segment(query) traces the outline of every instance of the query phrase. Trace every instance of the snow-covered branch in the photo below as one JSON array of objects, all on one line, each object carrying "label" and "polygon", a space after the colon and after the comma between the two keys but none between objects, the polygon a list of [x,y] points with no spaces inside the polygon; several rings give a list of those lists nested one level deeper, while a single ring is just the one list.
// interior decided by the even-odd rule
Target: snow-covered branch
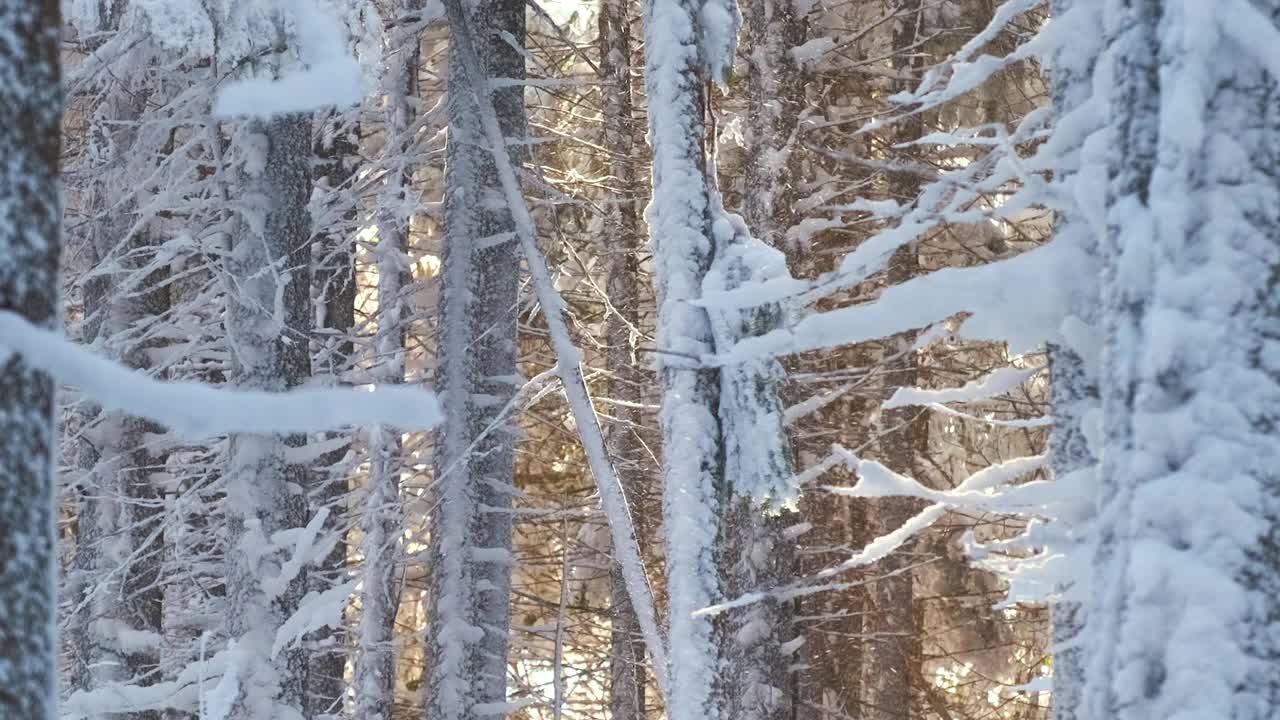
[{"label": "snow-covered branch", "polygon": [[398,387],[377,387],[369,389],[303,389],[280,393],[218,389],[198,382],[162,382],[101,357],[51,331],[38,328],[13,312],[0,311],[0,350],[20,354],[33,365],[42,368],[62,383],[77,387],[105,407],[144,417],[166,426],[188,438],[197,439],[228,433],[320,432],[350,426],[382,424],[400,428],[428,429],[440,421],[441,415],[435,395],[424,390]]}]

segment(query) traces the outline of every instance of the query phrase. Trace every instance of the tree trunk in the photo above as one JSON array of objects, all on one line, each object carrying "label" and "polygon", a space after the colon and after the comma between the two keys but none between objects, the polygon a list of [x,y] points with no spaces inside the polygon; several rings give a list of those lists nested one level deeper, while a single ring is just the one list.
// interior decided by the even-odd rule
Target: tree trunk
[{"label": "tree trunk", "polygon": [[[274,534],[306,526],[307,502],[301,489],[307,487],[309,469],[286,461],[287,447],[305,445],[306,435],[234,435],[229,440],[227,472],[227,633],[233,646],[226,682],[234,682],[237,689],[229,720],[254,720],[266,716],[290,717],[301,712],[306,661],[300,647],[272,651],[277,629],[294,613],[305,589],[305,570],[285,574],[293,544],[272,545]],[[311,193],[311,117],[305,114],[277,116],[269,121],[252,121],[245,138],[266,149],[260,176],[246,178],[251,199],[266,209],[264,223],[257,228],[246,218],[227,262],[229,287],[226,326],[232,361],[232,380],[238,387],[280,392],[300,385],[310,377],[310,341],[312,322],[308,201]],[[278,305],[283,316],[274,316]]]},{"label": "tree trunk", "polygon": [[[912,717],[913,689],[911,680],[919,675],[918,632],[914,602],[914,575],[909,569],[914,542],[908,543],[876,564],[873,571],[879,578],[869,585],[863,671],[863,718],[870,720],[899,720]],[[883,411],[880,420],[879,452],[885,464],[908,477],[919,477],[916,460],[928,451],[928,418],[918,407]],[[923,38],[921,0],[894,0],[894,10],[899,14],[892,37],[894,69],[901,78],[900,90],[911,90],[924,65],[917,43]],[[918,335],[912,331],[886,340],[887,352],[904,355],[886,366],[885,384],[892,388],[917,386],[919,377],[919,354],[909,350]],[[876,537],[895,531],[921,510],[921,501],[911,498],[877,498],[870,503],[871,536]],[[885,281],[888,286],[898,285],[921,273],[916,246],[911,244],[899,249],[890,260]],[[913,201],[920,190],[918,178],[908,173],[891,174],[888,185],[890,198],[906,206]],[[920,114],[900,121],[892,131],[894,142],[910,142],[922,136],[925,127]]]},{"label": "tree trunk", "polygon": [[1099,385],[1103,414],[1099,511],[1092,586],[1099,599],[1087,609],[1090,654],[1084,718],[1130,720],[1180,717],[1212,719],[1273,718],[1280,696],[1275,619],[1280,611],[1280,476],[1275,435],[1280,419],[1280,298],[1276,286],[1280,271],[1280,104],[1273,67],[1250,40],[1254,25],[1275,26],[1280,19],[1280,1],[1251,0],[1222,15],[1215,6],[1157,0],[1117,0],[1109,9],[1110,71],[1110,106],[1120,111],[1112,117],[1107,231],[1102,243],[1101,311],[1104,340]]},{"label": "tree trunk", "polygon": [[[748,122],[750,135],[743,206],[744,218],[755,237],[777,251],[788,250],[787,232],[797,220],[794,207],[799,180],[795,150],[808,75],[797,63],[791,51],[807,39],[807,20],[790,0],[758,0],[749,4],[745,19],[748,66]],[[798,647],[790,645],[799,631],[794,622],[795,602],[770,599],[738,617],[739,645],[745,655],[738,690],[730,695],[741,703],[731,716],[764,720],[787,720],[795,716],[800,704],[798,675],[791,667],[798,664]],[[724,541],[727,548],[738,548],[737,557],[728,558],[742,588],[732,594],[770,589],[786,584],[796,573],[795,540],[784,537],[785,529],[801,521],[794,506],[777,504],[762,509],[754,497],[737,495],[730,504],[733,535]],[[755,410],[780,414],[774,430],[787,451],[791,446],[781,422],[778,389],[784,377],[781,364],[769,363],[769,389]],[[772,317],[757,316],[750,332],[761,333],[781,325],[785,318],[779,313]],[[796,466],[789,453],[774,471],[788,481]]]},{"label": "tree trunk", "polygon": [[[639,220],[634,193],[637,182],[634,154],[635,125],[630,75],[632,62],[629,6],[620,0],[601,0],[599,18],[600,70],[603,82],[604,124],[603,146],[608,154],[608,173],[618,193],[608,207],[600,246],[607,255],[607,293],[610,306],[606,329],[607,339],[608,397],[619,402],[610,408],[616,420],[609,428],[607,443],[630,507],[639,522],[644,514],[635,510],[644,502],[645,487],[649,479],[643,439],[639,436],[645,420],[639,407],[643,402],[644,375],[637,357],[639,310]],[[643,720],[645,709],[644,649],[636,614],[627,591],[624,572],[616,562],[611,569],[610,716],[615,720]],[[636,528],[639,539],[646,536],[642,528]]]},{"label": "tree trunk", "polygon": [[[358,126],[344,127],[342,116],[335,112],[321,127],[314,151],[317,162],[314,172],[317,181],[322,179],[339,206],[326,222],[318,222],[312,251],[315,301],[323,311],[319,328],[320,361],[313,369],[313,376],[326,376],[336,385],[351,370],[355,348],[351,334],[355,326],[356,281],[355,268],[356,201],[347,197],[359,163]],[[308,657],[304,706],[308,718],[338,717],[342,710],[346,684],[344,679],[348,639],[338,629],[323,627],[307,635],[306,642],[313,648]],[[322,455],[316,464],[310,492],[311,516],[323,508],[329,511],[322,530],[326,535],[341,532],[349,489],[349,468],[343,463],[348,451],[344,449]],[[321,593],[346,581],[348,544],[342,537],[307,578],[307,593]]]},{"label": "tree trunk", "polygon": [[[402,520],[399,497],[401,476],[401,440],[397,429],[380,427],[370,434],[370,468],[362,550],[364,560],[358,657],[352,685],[355,689],[355,717],[361,720],[390,720],[395,700],[395,622],[400,596],[395,577]],[[380,218],[376,265],[378,305],[375,372],[382,383],[402,383],[404,379],[405,330],[402,317],[406,273],[405,256],[410,219],[394,212]],[[406,195],[411,187],[413,170],[404,159],[412,154],[412,100],[417,94],[420,36],[402,26],[393,32],[387,51],[401,53],[400,59],[388,69],[383,79],[387,101],[384,154],[388,165],[386,205],[397,210],[406,207]],[[417,0],[407,0],[397,6],[403,14],[419,8]]]},{"label": "tree trunk", "polygon": [[700,3],[693,0],[648,0],[645,9],[646,80],[652,164],[653,197],[647,211],[658,309],[656,341],[661,404],[659,419],[662,441],[663,509],[667,575],[670,658],[667,712],[671,720],[714,720],[721,717],[720,649],[719,622],[693,613],[722,599],[715,551],[720,519],[719,497],[724,485],[724,460],[719,419],[720,372],[714,368],[702,368],[696,358],[715,351],[708,312],[690,302],[700,297],[702,281],[712,264],[710,187],[704,154],[704,76],[698,22]]},{"label": "tree trunk", "polygon": [[[58,652],[55,642],[55,599],[56,555],[53,408],[55,387],[52,378],[14,354],[0,360],[0,716],[40,720],[55,717]],[[17,313],[50,331],[58,327],[58,276],[61,211],[58,171],[62,104],[59,63],[60,5],[55,1],[4,0],[0,2],[0,27],[7,38],[0,45],[0,65],[7,67],[0,79],[0,155],[6,159],[0,174],[0,197],[4,198],[5,220],[0,223],[0,310]]]},{"label": "tree trunk", "polygon": [[[1086,417],[1099,408],[1098,380],[1078,351],[1064,343],[1048,347],[1052,412],[1054,424],[1049,443],[1050,466],[1057,482],[1081,482],[1071,474],[1091,468],[1097,462],[1085,432]],[[1075,600],[1059,600],[1051,605],[1051,651],[1053,655],[1052,720],[1075,720],[1083,715],[1081,706],[1084,690],[1085,654],[1085,606]],[[1074,49],[1061,51],[1050,67],[1053,105],[1058,117],[1058,127],[1067,126],[1069,115],[1078,111],[1089,101],[1094,59]],[[1059,212],[1055,220],[1053,242],[1077,244],[1091,259],[1098,254],[1097,241],[1087,221],[1075,212]],[[1100,24],[1099,10],[1091,0],[1052,0],[1051,9],[1056,23],[1072,22],[1075,27],[1093,27]],[[1097,289],[1095,280],[1080,277],[1081,288],[1071,314],[1082,324],[1091,328],[1098,323]],[[1078,543],[1083,541],[1084,527],[1070,527],[1082,522],[1082,518],[1059,518]],[[1075,181],[1075,168],[1057,173],[1057,180],[1065,184]],[[1062,591],[1070,592],[1073,588],[1063,586]]]},{"label": "tree trunk", "polygon": [[[450,42],[449,136],[446,160],[445,238],[439,341],[440,362],[437,384],[446,418],[438,433],[435,454],[437,505],[431,520],[427,720],[467,720],[500,711],[505,701],[511,576],[514,428],[499,414],[515,392],[517,382],[516,306],[519,259],[514,222],[480,118],[475,96],[462,84],[467,74],[463,53]],[[525,6],[520,0],[486,0],[467,7],[467,19],[484,78],[524,79]],[[492,98],[504,138],[523,138],[526,132],[522,84],[495,89]],[[451,24],[451,33],[467,32]]]}]

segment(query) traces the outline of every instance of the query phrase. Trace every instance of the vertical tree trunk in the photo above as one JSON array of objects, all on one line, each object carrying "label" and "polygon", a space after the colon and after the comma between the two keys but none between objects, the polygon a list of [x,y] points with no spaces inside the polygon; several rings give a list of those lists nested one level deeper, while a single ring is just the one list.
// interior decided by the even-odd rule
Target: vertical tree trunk
[{"label": "vertical tree trunk", "polygon": [[[427,720],[459,720],[499,712],[505,699],[511,569],[514,428],[497,415],[513,395],[517,381],[516,305],[519,256],[511,213],[488,142],[481,127],[475,96],[462,84],[467,74],[464,55],[450,42],[449,137],[446,161],[445,239],[439,340],[440,364],[437,384],[446,416],[437,436],[435,459],[438,504],[431,520],[431,585],[429,593]],[[485,0],[467,6],[466,12],[483,77],[524,79],[525,8],[521,0]],[[525,137],[523,86],[516,84],[494,90],[492,98],[504,138]],[[467,29],[451,25],[451,33],[464,33]]]},{"label": "vertical tree trunk", "polygon": [[[363,530],[362,554],[364,559],[358,658],[352,685],[355,689],[355,717],[364,720],[390,720],[395,698],[395,621],[399,598],[395,575],[402,521],[399,500],[401,473],[401,441],[397,430],[379,427],[370,436],[370,472]],[[397,210],[405,207],[414,169],[405,160],[412,152],[413,99],[417,93],[420,37],[403,26],[394,31],[387,49],[394,59],[382,78],[387,98],[385,152],[388,169],[386,205]],[[375,373],[383,383],[403,383],[405,329],[402,318],[405,271],[405,251],[410,219],[394,212],[380,218],[377,252],[377,288],[378,306]],[[397,6],[402,13],[412,12],[421,5],[415,0],[406,0]]]},{"label": "vertical tree trunk", "polygon": [[662,438],[663,512],[666,553],[670,649],[668,716],[673,720],[713,720],[722,716],[719,639],[713,619],[694,616],[694,612],[721,600],[721,590],[715,553],[720,517],[718,502],[723,487],[724,461],[719,419],[720,371],[701,367],[698,358],[715,350],[708,313],[690,302],[700,297],[702,281],[712,263],[710,190],[704,155],[704,79],[698,21],[700,4],[694,0],[649,0],[645,7],[646,80],[652,164],[653,197],[647,211],[658,309],[656,341],[661,402],[659,421]]},{"label": "vertical tree trunk", "polygon": [[1099,600],[1087,609],[1090,653],[1085,718],[1131,720],[1179,717],[1214,719],[1271,718],[1280,699],[1275,621],[1280,608],[1280,472],[1275,431],[1280,417],[1280,303],[1277,287],[1280,268],[1280,95],[1269,53],[1250,41],[1254,27],[1280,23],[1278,0],[1251,0],[1222,15],[1217,7],[1163,0],[1116,0],[1109,8],[1109,61],[1112,117],[1107,232],[1102,242],[1101,327],[1105,334],[1099,383],[1104,420],[1097,543],[1092,586]]},{"label": "vertical tree trunk", "polygon": [[[788,250],[787,232],[797,220],[794,206],[798,184],[796,144],[808,75],[796,61],[791,50],[806,42],[807,20],[791,0],[757,0],[749,4],[745,18],[748,66],[748,122],[750,135],[743,206],[745,220],[755,236],[778,252]],[[758,686],[772,689],[770,695],[745,688],[735,694],[744,704],[737,716],[776,720],[794,717],[800,704],[798,675],[793,671],[799,648],[789,644],[797,633],[793,602],[770,599],[753,611],[750,620],[769,630],[746,650],[754,669],[742,675]],[[751,497],[736,500],[739,536],[728,540],[729,547],[751,548],[739,558],[754,586],[747,591],[781,586],[789,581],[796,571],[795,542],[782,536],[786,529],[801,520],[793,507],[773,506],[763,515]],[[783,373],[777,372],[772,381],[774,402]],[[790,475],[795,467],[789,459],[778,471]],[[781,315],[765,326],[751,329],[758,333],[782,321]],[[781,441],[788,442],[780,422],[775,429]]]},{"label": "vertical tree trunk", "polygon": [[[910,542],[878,563],[873,571],[880,577],[870,584],[863,671],[863,717],[872,720],[899,720],[912,717],[913,679],[919,675],[919,656],[915,650],[920,628],[916,627],[913,573],[907,570],[912,561],[910,554],[915,544]],[[885,463],[899,473],[917,477],[917,459],[928,450],[928,418],[918,407],[884,411],[881,417],[879,451]],[[892,38],[894,68],[901,79],[901,90],[910,90],[924,65],[917,43],[924,35],[920,26],[923,20],[920,0],[893,0],[893,7],[898,14]],[[895,531],[920,510],[920,502],[912,498],[881,498],[870,502],[870,533],[874,538]],[[892,286],[909,280],[920,272],[917,247],[911,243],[897,251],[889,262],[885,284]],[[891,388],[916,386],[919,377],[918,354],[909,351],[886,367],[885,381]],[[905,173],[891,175],[888,186],[891,199],[905,205],[913,201],[920,190],[917,178]],[[901,121],[893,131],[895,142],[909,142],[922,136],[925,125],[919,115]],[[890,354],[910,349],[917,333],[906,333],[885,341]]]},{"label": "vertical tree trunk", "polygon": [[[286,448],[305,444],[305,435],[234,435],[229,439],[226,504],[228,519],[227,635],[234,644],[225,683],[235,682],[235,700],[229,716],[230,720],[255,720],[268,716],[290,717],[301,712],[306,661],[300,648],[272,652],[277,628],[296,610],[305,588],[305,571],[284,574],[293,545],[272,546],[273,534],[306,525],[308,468],[287,463]],[[305,114],[277,116],[269,121],[253,121],[241,141],[266,150],[260,176],[246,178],[252,206],[266,208],[263,224],[256,227],[249,217],[243,220],[227,262],[230,287],[226,326],[236,386],[276,392],[299,386],[310,377],[311,296],[309,199],[311,192],[311,117]]]},{"label": "vertical tree trunk", "polygon": [[705,368],[697,359],[782,325],[784,309],[775,306],[708,312],[693,303],[706,291],[727,291],[786,272],[782,254],[752,237],[743,219],[726,213],[706,158],[703,81],[720,80],[733,61],[737,19],[729,8],[678,0],[651,0],[646,15],[646,69],[653,164],[653,200],[648,211],[659,306],[657,345],[663,352],[661,367],[664,494],[671,646],[669,715],[673,718],[781,718],[789,714],[788,664],[782,644],[790,639],[785,607],[772,598],[713,618],[695,614],[726,597],[776,588],[791,566],[780,537],[784,519],[774,515],[795,501],[792,464],[777,389],[784,372],[777,360],[750,361],[721,368]]},{"label": "vertical tree trunk", "polygon": [[[401,471],[401,440],[396,429],[379,427],[370,437],[370,473],[362,549],[364,561],[359,653],[354,683],[357,719],[389,720],[394,703],[395,679],[395,648],[394,625],[399,599],[395,573],[402,519],[399,502]],[[377,251],[377,288],[378,306],[375,372],[382,383],[404,382],[404,329],[402,315],[405,273],[405,251],[411,218],[392,212],[380,219]],[[388,50],[399,55],[384,76],[387,105],[386,124],[387,206],[398,210],[405,207],[414,169],[405,163],[413,148],[411,99],[417,94],[420,37],[404,27],[393,34]],[[408,0],[399,6],[402,12],[412,12],[420,5],[414,0]]]},{"label": "vertical tree trunk", "polygon": [[[116,411],[104,413],[94,408],[80,414],[81,439],[77,449],[81,493],[77,521],[77,550],[73,561],[75,606],[80,612],[69,622],[73,687],[86,689],[120,681],[145,686],[157,682],[163,601],[160,569],[163,553],[160,526],[164,500],[151,475],[165,464],[165,453],[154,451],[146,439],[160,431],[154,424]],[[125,180],[140,163],[148,171],[152,162],[137,159],[136,140],[148,93],[119,86],[123,81],[115,80],[103,91],[90,132],[101,146],[109,149],[104,163],[94,168],[97,179],[90,185],[96,221],[85,227],[83,241],[97,275],[83,282],[82,305],[86,314],[81,327],[81,341],[95,344],[124,365],[141,370],[150,367],[148,323],[170,309],[166,268],[145,272],[154,255],[155,242],[147,228],[135,228],[138,190]],[[98,3],[99,22],[106,32],[122,32],[126,2]],[[120,717],[155,720],[157,712],[139,712]]]},{"label": "vertical tree trunk", "polygon": [[[56,562],[53,407],[55,386],[50,377],[15,354],[0,360],[0,716],[49,720],[55,716],[57,652],[55,641],[55,588]],[[0,5],[0,64],[6,68],[0,75],[0,156],[5,157],[0,183],[5,218],[0,223],[0,310],[18,313],[30,321],[53,331],[58,325],[57,299],[61,211],[58,171],[62,102],[59,65],[60,14],[57,1],[1,0]]]},{"label": "vertical tree trunk", "polygon": [[796,172],[799,123],[810,75],[795,60],[792,50],[804,43],[807,36],[807,21],[791,0],[755,0],[748,5],[745,17],[746,40],[745,54],[748,59],[748,123],[750,134],[748,142],[743,214],[754,235],[772,247],[787,250],[786,234],[796,221],[795,203],[799,178]]},{"label": "vertical tree trunk", "polygon": [[[345,128],[340,113],[334,113],[320,129],[314,152],[317,162],[314,172],[341,205],[326,223],[318,223],[312,254],[315,271],[313,280],[317,304],[322,311],[318,335],[322,352],[321,363],[312,369],[315,376],[327,375],[335,384],[351,367],[355,348],[351,335],[355,325],[356,280],[355,267],[356,201],[347,197],[358,166],[358,126]],[[314,648],[309,655],[303,708],[309,718],[338,717],[342,711],[345,688],[346,642],[342,632],[326,626],[307,635],[306,642]],[[341,464],[348,451],[339,450],[320,457],[310,487],[311,515],[325,507],[329,512],[322,531],[326,534],[339,532],[344,522],[344,506],[348,491],[348,469]],[[307,576],[307,593],[327,591],[346,580],[348,545],[344,537],[337,542],[329,553]]]},{"label": "vertical tree trunk", "polygon": [[[610,306],[606,329],[607,337],[608,397],[620,401],[610,409],[616,419],[607,436],[609,450],[633,511],[643,501],[644,487],[649,477],[640,431],[644,421],[639,406],[643,401],[643,376],[636,353],[639,320],[639,218],[633,193],[637,182],[634,155],[635,126],[631,86],[632,57],[629,6],[621,0],[601,0],[599,15],[600,70],[603,82],[603,146],[609,154],[608,173],[617,191],[617,201],[608,206],[601,246],[607,254],[607,292]],[[645,707],[644,650],[636,614],[627,591],[623,569],[615,562],[611,569],[610,716],[616,720],[643,720]],[[638,537],[645,537],[643,530],[637,529]]]},{"label": "vertical tree trunk", "polygon": [[[1065,343],[1048,347],[1052,410],[1054,425],[1049,444],[1050,465],[1057,482],[1080,482],[1071,475],[1094,466],[1097,461],[1084,430],[1087,416],[1098,409],[1098,379],[1078,351]],[[1051,649],[1053,656],[1053,720],[1074,720],[1082,716],[1085,662],[1085,606],[1074,600],[1060,600],[1051,605]],[[1061,50],[1050,66],[1052,99],[1058,127],[1068,127],[1069,117],[1089,102],[1095,58],[1078,46]],[[1074,212],[1059,212],[1054,223],[1054,242],[1076,244],[1092,259],[1098,253],[1097,241],[1086,219]],[[1051,9],[1055,23],[1071,23],[1073,27],[1095,28],[1101,25],[1100,10],[1092,0],[1052,0]],[[1096,281],[1082,277],[1072,313],[1081,324],[1092,328],[1099,321]],[[1056,179],[1065,184],[1076,181],[1077,167],[1058,172]],[[1084,527],[1066,527],[1067,532],[1073,531],[1077,542],[1083,542]],[[1084,137],[1064,139],[1078,152]],[[1058,522],[1075,524],[1083,519],[1062,517]]]}]

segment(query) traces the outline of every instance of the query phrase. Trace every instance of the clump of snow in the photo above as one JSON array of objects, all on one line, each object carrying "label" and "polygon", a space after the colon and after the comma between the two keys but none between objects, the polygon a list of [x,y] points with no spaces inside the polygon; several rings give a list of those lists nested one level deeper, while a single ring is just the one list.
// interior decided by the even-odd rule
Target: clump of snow
[{"label": "clump of snow", "polygon": [[358,103],[365,94],[363,70],[360,64],[349,52],[344,30],[329,8],[315,0],[293,0],[289,3],[298,56],[303,68],[279,71],[278,76],[247,78],[228,83],[219,93],[213,108],[216,117],[244,116],[266,118],[279,114],[305,112],[328,106],[344,106]]},{"label": "clump of snow", "polygon": [[724,86],[734,66],[738,32],[742,23],[742,18],[736,0],[704,0],[699,11],[699,41],[700,49],[707,74],[720,85]]}]

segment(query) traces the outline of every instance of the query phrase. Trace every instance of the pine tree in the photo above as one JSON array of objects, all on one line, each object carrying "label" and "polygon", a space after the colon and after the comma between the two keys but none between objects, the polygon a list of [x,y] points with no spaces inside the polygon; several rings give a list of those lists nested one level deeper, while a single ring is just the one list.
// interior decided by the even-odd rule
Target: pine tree
[{"label": "pine tree", "polygon": [[719,371],[701,367],[698,358],[715,352],[708,312],[690,302],[700,297],[702,281],[712,262],[710,228],[712,208],[704,154],[704,69],[699,47],[699,3],[688,0],[650,0],[645,6],[646,81],[652,163],[653,196],[647,214],[654,265],[654,282],[658,305],[656,344],[660,354],[658,370],[662,396],[659,422],[662,434],[663,512],[669,616],[670,656],[668,714],[674,720],[720,718],[718,690],[719,641],[711,620],[693,613],[722,599],[714,551],[719,522],[717,502],[724,471],[719,420]]},{"label": "pine tree", "polygon": [[1280,568],[1276,547],[1280,494],[1275,429],[1280,401],[1276,278],[1280,262],[1280,185],[1275,174],[1280,134],[1280,108],[1272,42],[1280,13],[1276,0],[1254,0],[1222,8],[1163,0],[1116,0],[1107,5],[1109,62],[1098,62],[1111,90],[1110,165],[1100,310],[1105,341],[1099,380],[1103,420],[1100,511],[1093,582],[1098,601],[1086,609],[1090,653],[1084,714],[1088,718],[1261,718],[1273,716],[1280,694],[1275,627]]},{"label": "pine tree", "polygon": [[[55,590],[56,562],[53,404],[55,387],[49,375],[25,362],[20,355],[11,354],[0,362],[0,715],[43,720],[54,718],[58,653],[55,644]],[[5,217],[0,226],[0,311],[17,313],[50,331],[57,327],[61,208],[58,175],[62,105],[59,59],[60,14],[58,2],[0,1],[0,63],[5,69],[0,78],[0,151],[6,159],[0,182]]]},{"label": "pine tree", "polygon": [[465,25],[450,17],[451,38],[468,32],[482,67],[470,69],[457,41],[449,42],[449,129],[445,184],[445,230],[438,346],[441,354],[437,382],[446,418],[438,433],[434,456],[437,505],[431,519],[431,581],[429,602],[427,712],[428,720],[461,720],[497,711],[505,701],[511,578],[514,429],[501,414],[519,382],[516,364],[516,308],[519,253],[508,195],[503,191],[491,146],[482,129],[476,96],[466,84],[471,76],[517,81],[491,94],[503,137],[517,140],[526,134],[523,96],[525,5],[517,0],[492,0],[467,7]]},{"label": "pine tree", "polygon": [[[913,689],[920,671],[917,647],[921,629],[917,625],[911,552],[911,545],[890,554],[875,566],[878,577],[867,590],[870,606],[863,653],[863,715],[869,719],[884,720],[912,715]],[[885,463],[901,473],[919,478],[919,458],[928,451],[928,418],[918,407],[884,410],[879,420],[879,453]],[[917,48],[925,36],[920,0],[894,0],[889,6],[895,17],[891,45],[893,56],[891,62],[901,91],[910,92],[925,63]],[[898,358],[887,363],[885,385],[889,388],[917,386],[920,376],[920,355],[911,349],[918,333],[908,332],[884,340],[884,354]],[[881,498],[873,500],[868,515],[872,535],[879,536],[895,531],[921,510],[920,501],[910,498]],[[889,261],[884,283],[891,286],[900,284],[921,273],[918,246],[909,244],[897,250]],[[892,173],[888,183],[889,199],[904,205],[912,203],[921,189],[919,180],[912,172]],[[924,124],[920,115],[897,122],[889,131],[894,142],[910,142],[923,135]],[[915,153],[908,149],[903,155],[910,159]]]},{"label": "pine tree", "polygon": [[[312,243],[313,292],[317,315],[312,375],[337,382],[350,370],[355,358],[354,340],[356,292],[355,240],[358,211],[352,193],[359,166],[358,127],[343,112],[318,114],[314,155],[317,163],[313,169],[318,192],[329,191],[333,205],[324,209],[325,216],[315,219]],[[348,545],[342,533],[349,478],[346,448],[323,454],[316,462],[310,495],[311,516],[323,509],[328,513],[321,532],[339,535],[340,540],[307,576],[307,593],[323,593],[346,581]],[[314,644],[308,660],[304,708],[309,717],[335,716],[341,711],[345,692],[346,641],[341,632],[326,626],[315,631],[307,639]]]},{"label": "pine tree", "polygon": [[784,375],[779,361],[769,358],[736,362],[719,368],[702,365],[702,358],[783,325],[785,310],[777,305],[707,310],[695,304],[704,292],[728,292],[786,275],[784,256],[753,237],[742,219],[725,211],[705,146],[706,81],[723,82],[733,62],[739,19],[735,5],[654,0],[646,6],[646,72],[653,165],[653,198],[647,213],[655,262],[654,281],[659,303],[657,343],[662,356],[659,372],[662,394],[663,470],[671,649],[669,712],[672,717],[785,717],[790,699],[783,643],[790,640],[784,606],[771,600],[714,619],[697,612],[726,598],[777,587],[790,565],[778,544],[781,527],[774,515],[795,501],[792,465],[777,388]]},{"label": "pine tree", "polygon": [[[1067,343],[1053,343],[1048,348],[1054,426],[1050,441],[1050,463],[1056,481],[1080,485],[1080,473],[1092,473],[1097,461],[1085,430],[1090,415],[1098,411],[1098,378],[1094,376],[1097,363],[1087,363],[1081,353]],[[1074,720],[1081,716],[1086,653],[1084,646],[1085,605],[1077,598],[1060,600],[1052,605],[1053,699],[1053,720]],[[1088,110],[1096,52],[1077,46],[1060,49],[1050,65],[1052,100],[1059,127],[1071,127],[1070,118]],[[1074,212],[1059,212],[1054,225],[1055,242],[1079,244],[1084,255],[1095,259],[1099,248],[1087,220],[1077,208]],[[1099,5],[1089,0],[1056,0],[1051,5],[1055,23],[1068,23],[1087,31],[1100,29]],[[1071,314],[1081,325],[1092,326],[1098,321],[1098,290],[1091,278],[1082,276]],[[1078,150],[1084,137],[1068,137],[1060,130],[1057,142]],[[1066,183],[1073,181],[1079,167],[1063,167],[1057,180]],[[1068,528],[1078,542],[1083,542],[1086,528]],[[1078,594],[1079,587],[1062,587],[1064,593]]]},{"label": "pine tree", "polygon": [[[310,222],[307,206],[311,193],[311,115],[296,114],[246,122],[233,141],[233,149],[245,154],[243,215],[227,261],[229,300],[226,323],[233,368],[230,380],[240,387],[277,392],[296,387],[310,378],[311,295]],[[224,679],[238,689],[229,717],[236,720],[249,720],[262,716],[292,717],[301,714],[306,659],[299,647],[273,651],[276,631],[297,608],[305,588],[305,570],[289,567],[291,545],[275,545],[275,533],[304,527],[308,521],[306,499],[298,490],[308,486],[308,468],[290,463],[286,448],[305,445],[306,435],[261,436],[237,435],[230,437],[227,462],[227,634],[234,646],[230,669]]]},{"label": "pine tree", "polygon": [[[68,630],[74,641],[73,684],[82,689],[117,682],[147,686],[157,682],[163,613],[163,492],[154,478],[165,465],[167,453],[148,440],[163,432],[153,423],[119,412],[85,411],[77,428],[80,496],[74,569],[80,591],[73,601],[80,611]],[[138,221],[139,191],[131,179],[155,171],[155,157],[146,144],[141,125],[151,91],[144,83],[103,74],[99,78],[87,156],[78,170],[89,170],[88,197],[94,220],[80,224],[68,244],[75,242],[94,259],[94,271],[82,284],[81,340],[98,346],[117,361],[144,372],[151,369],[150,353],[164,343],[157,339],[156,325],[171,308],[167,267],[153,264],[159,242],[148,223]],[[126,2],[99,3],[97,21],[103,37],[135,35],[137,16]],[[93,41],[90,48],[111,53],[110,45]],[[136,720],[155,720],[156,713],[137,713]]]},{"label": "pine tree", "polygon": [[[606,332],[609,399],[617,401],[612,410],[615,420],[608,433],[609,450],[632,509],[639,508],[649,476],[641,433],[644,421],[642,411],[644,380],[636,353],[640,319],[639,216],[633,193],[637,183],[633,102],[631,82],[632,56],[629,4],[620,0],[601,0],[598,20],[599,68],[603,81],[603,146],[608,154],[608,174],[618,191],[607,207],[601,244],[607,254],[606,283],[609,305]],[[635,612],[627,590],[623,568],[615,562],[610,572],[610,714],[617,720],[643,720],[645,707],[644,649]]]},{"label": "pine tree", "polygon": [[[376,253],[377,333],[374,341],[375,373],[380,382],[395,384],[405,381],[405,252],[411,218],[402,215],[412,186],[413,100],[417,95],[420,36],[407,19],[422,6],[415,0],[407,0],[394,6],[401,14],[399,23],[385,38],[388,59],[382,80],[386,101],[384,161],[387,174],[379,220]],[[398,538],[403,524],[399,501],[403,447],[396,428],[378,428],[371,435],[367,503],[362,528],[363,582],[357,659],[352,685],[355,689],[355,716],[372,720],[390,720],[395,698],[395,623],[398,600],[396,566],[399,550]]]}]

